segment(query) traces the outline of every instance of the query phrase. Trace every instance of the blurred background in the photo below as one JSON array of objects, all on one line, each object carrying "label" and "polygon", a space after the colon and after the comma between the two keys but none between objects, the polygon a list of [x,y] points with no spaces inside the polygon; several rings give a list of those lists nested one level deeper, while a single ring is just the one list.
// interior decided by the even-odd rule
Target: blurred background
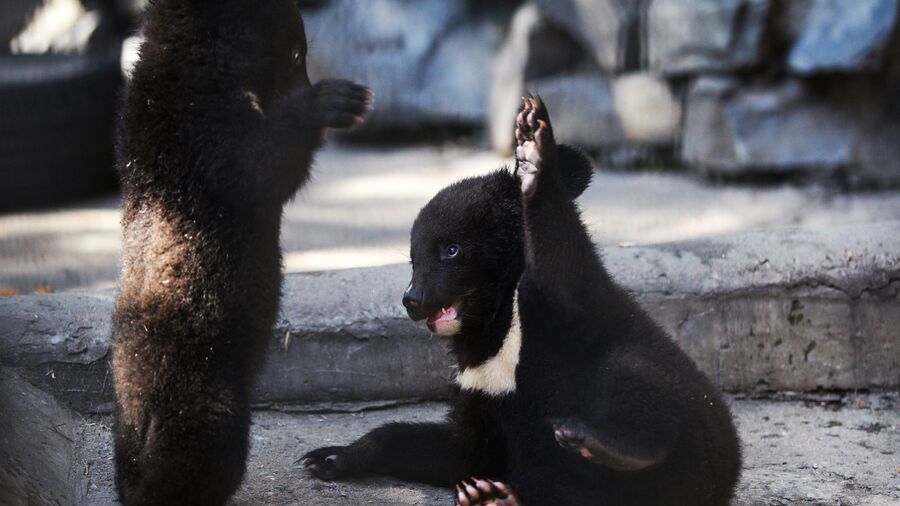
[{"label": "blurred background", "polygon": [[[597,170],[593,186],[580,201],[597,243],[628,245],[789,226],[809,228],[900,219],[900,0],[300,0],[307,24],[312,78],[343,77],[367,84],[377,92],[376,109],[361,128],[333,140],[318,158],[316,177],[286,209],[282,238],[288,272],[390,264],[408,260],[408,230],[418,209],[441,187],[461,177],[482,173],[510,163],[514,117],[522,94],[536,91],[548,102],[558,140],[580,145],[595,157]],[[0,294],[115,286],[120,248],[119,207],[112,157],[116,98],[138,53],[141,0],[0,0]]]}]

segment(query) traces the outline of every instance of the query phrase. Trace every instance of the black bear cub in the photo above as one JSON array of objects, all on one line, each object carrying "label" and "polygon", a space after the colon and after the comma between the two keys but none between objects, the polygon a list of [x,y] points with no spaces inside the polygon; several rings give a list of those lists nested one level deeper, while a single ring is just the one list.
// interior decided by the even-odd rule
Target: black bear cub
[{"label": "black bear cub", "polygon": [[443,486],[456,485],[457,505],[725,505],[730,501],[740,470],[740,447],[730,413],[716,388],[606,271],[580,218],[574,199],[589,185],[591,162],[576,148],[555,144],[547,111],[540,101],[529,97],[517,119],[516,173],[504,170],[459,182],[442,190],[423,208],[413,226],[410,242],[414,277],[402,300],[413,320],[426,319],[431,331],[448,337],[459,367],[457,380],[460,390],[446,422],[429,424],[394,423],[376,429],[348,446],[317,449],[305,455],[304,464],[313,475],[327,480],[373,472]]},{"label": "black bear cub", "polygon": [[372,103],[370,90],[346,81],[330,80],[311,85],[306,70],[306,41],[302,18],[293,0],[156,0],[149,5],[143,24],[145,40],[124,101],[120,128],[119,151],[124,213],[124,248],[119,292],[113,324],[113,362],[117,404],[115,435],[116,483],[124,505],[222,505],[241,483],[248,451],[249,407],[252,385],[278,311],[281,280],[279,236],[282,207],[308,178],[312,157],[321,144],[325,127],[346,128],[360,122]]}]

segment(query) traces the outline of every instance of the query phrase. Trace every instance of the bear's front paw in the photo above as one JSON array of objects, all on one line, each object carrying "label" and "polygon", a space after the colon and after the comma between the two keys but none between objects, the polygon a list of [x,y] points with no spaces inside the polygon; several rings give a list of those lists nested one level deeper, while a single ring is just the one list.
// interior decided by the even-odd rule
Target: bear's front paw
[{"label": "bear's front paw", "polygon": [[374,93],[368,88],[346,80],[334,79],[327,79],[319,82],[312,87],[312,110],[308,113],[313,115],[322,127],[339,128],[348,128],[363,122],[365,114],[371,111],[374,105]]},{"label": "bear's front paw", "polygon": [[526,197],[532,196],[537,188],[537,181],[542,171],[554,163],[553,157],[556,151],[555,143],[552,132],[548,111],[541,100],[533,97],[523,98],[523,107],[517,117],[516,124],[516,173],[521,181],[522,194]]},{"label": "bear's front paw", "polygon": [[518,499],[506,483],[490,480],[470,478],[471,479],[461,481],[456,487],[456,506],[522,506]]},{"label": "bear's front paw", "polygon": [[301,463],[310,475],[318,479],[328,481],[340,478],[351,474],[350,456],[347,447],[325,447],[308,452],[301,460]]}]

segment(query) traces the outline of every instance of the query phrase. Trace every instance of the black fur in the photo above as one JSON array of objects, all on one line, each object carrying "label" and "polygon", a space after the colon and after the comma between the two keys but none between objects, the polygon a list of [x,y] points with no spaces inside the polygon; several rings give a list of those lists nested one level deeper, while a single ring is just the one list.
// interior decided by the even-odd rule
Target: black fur
[{"label": "black fur", "polygon": [[[572,201],[589,183],[590,163],[574,149],[554,144],[546,108],[531,98],[518,118],[517,178],[504,170],[444,188],[421,212],[412,230],[413,280],[405,301],[413,319],[435,315],[461,298],[461,331],[450,339],[461,370],[484,362],[499,351],[510,324],[516,285],[523,340],[512,393],[494,396],[471,390],[460,391],[446,422],[433,424],[390,424],[375,430],[348,446],[311,451],[303,462],[313,474],[327,480],[373,472],[447,487],[471,476],[501,480],[503,484],[466,480],[457,487],[457,505],[481,504],[501,495],[498,504],[565,505],[723,505],[729,502],[740,471],[739,443],[729,411],[718,391],[678,347],[606,272]],[[447,243],[460,244],[460,253],[450,258],[445,251]]]},{"label": "black fur", "polygon": [[291,0],[256,2],[248,0],[158,0],[149,7],[142,27],[146,38],[123,104],[119,144],[119,169],[123,193],[124,252],[113,334],[114,368],[117,402],[115,437],[116,483],[124,505],[222,505],[241,483],[248,449],[249,407],[252,384],[278,311],[281,277],[279,234],[282,206],[307,179],[313,155],[323,141],[324,127],[348,127],[360,121],[372,104],[369,90],[345,81],[329,80],[311,86],[305,69],[306,43],[301,15]]}]

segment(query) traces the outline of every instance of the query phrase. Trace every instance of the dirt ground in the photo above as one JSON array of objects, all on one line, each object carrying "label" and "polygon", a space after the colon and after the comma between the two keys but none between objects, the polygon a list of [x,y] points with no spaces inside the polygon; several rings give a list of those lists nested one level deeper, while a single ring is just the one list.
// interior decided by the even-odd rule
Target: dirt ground
[{"label": "dirt ground", "polygon": [[[872,394],[846,397],[827,396],[819,400],[754,400],[733,397],[729,400],[741,434],[745,457],[743,475],[734,505],[829,505],[892,506],[900,503],[900,399],[897,394]],[[257,411],[254,415],[251,456],[244,485],[232,502],[233,506],[338,504],[353,505],[451,505],[453,497],[449,490],[406,483],[388,477],[348,482],[321,482],[307,477],[298,461],[306,451],[322,446],[348,443],[373,428],[390,421],[429,421],[441,419],[447,407],[439,403],[421,403],[368,411],[361,406],[344,405],[341,412],[311,412],[309,407]],[[90,482],[88,504],[100,506],[115,504],[112,480],[111,444],[107,418],[98,418],[85,427],[81,459]]]}]

